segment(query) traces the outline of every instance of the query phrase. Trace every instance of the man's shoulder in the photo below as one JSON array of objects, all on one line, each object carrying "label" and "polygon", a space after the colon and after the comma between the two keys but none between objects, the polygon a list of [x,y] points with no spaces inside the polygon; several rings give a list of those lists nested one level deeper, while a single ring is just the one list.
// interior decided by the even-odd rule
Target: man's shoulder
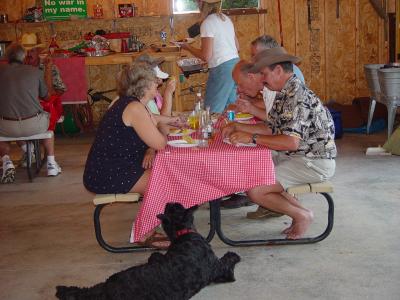
[{"label": "man's shoulder", "polygon": [[5,73],[6,73],[8,77],[13,78],[17,77],[26,78],[38,78],[42,73],[42,71],[35,67],[29,65],[15,64],[7,64],[3,65],[0,65],[0,72],[4,74]]}]

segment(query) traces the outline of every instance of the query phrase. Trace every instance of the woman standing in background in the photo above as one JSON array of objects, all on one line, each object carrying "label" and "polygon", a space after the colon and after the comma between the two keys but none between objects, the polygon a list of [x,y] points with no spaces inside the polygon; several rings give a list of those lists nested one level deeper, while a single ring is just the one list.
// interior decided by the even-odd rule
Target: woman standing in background
[{"label": "woman standing in background", "polygon": [[208,63],[209,71],[205,96],[205,106],[210,106],[210,111],[222,113],[228,104],[235,102],[236,98],[236,86],[232,78],[232,69],[239,59],[238,51],[239,47],[232,21],[225,15],[221,12],[222,0],[197,0],[200,10],[201,25],[200,29],[201,41],[201,48],[199,49],[193,47],[186,43],[182,43],[182,48]]}]

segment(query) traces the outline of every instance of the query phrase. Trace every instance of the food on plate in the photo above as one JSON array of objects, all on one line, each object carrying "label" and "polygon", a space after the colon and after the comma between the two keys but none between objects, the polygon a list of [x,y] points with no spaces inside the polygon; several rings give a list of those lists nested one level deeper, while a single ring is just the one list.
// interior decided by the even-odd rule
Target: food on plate
[{"label": "food on plate", "polygon": [[190,144],[194,144],[195,142],[189,135],[186,135],[182,136],[182,139],[188,143]]},{"label": "food on plate", "polygon": [[179,134],[181,130],[179,129],[171,128],[170,130],[169,128],[169,133],[172,134]]},{"label": "food on plate", "polygon": [[188,135],[192,133],[193,131],[193,130],[185,128],[184,129],[174,128],[170,128],[169,133],[172,134],[177,134]]},{"label": "food on plate", "polygon": [[235,118],[240,119],[248,118],[252,118],[254,116],[248,113],[242,113],[238,112],[240,113],[236,113]]}]

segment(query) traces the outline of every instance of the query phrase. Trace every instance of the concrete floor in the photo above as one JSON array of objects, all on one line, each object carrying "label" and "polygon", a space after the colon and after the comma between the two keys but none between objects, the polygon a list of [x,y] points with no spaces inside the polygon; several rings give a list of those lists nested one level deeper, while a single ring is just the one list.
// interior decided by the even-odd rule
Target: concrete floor
[{"label": "concrete floor", "polygon": [[[235,248],[224,245],[216,237],[211,243],[217,255],[222,255],[228,250],[237,252],[242,258],[236,269],[236,282],[231,284],[221,284],[206,287],[192,299],[198,300],[209,299],[363,299],[400,299],[400,167],[400,156],[365,156],[365,148],[384,143],[385,133],[368,136],[346,134],[338,143],[339,153],[336,176],[334,180],[335,222],[332,234],[320,243],[309,245]],[[92,136],[81,136],[72,138],[58,137],[56,146],[57,160],[62,165],[63,173],[55,178],[45,178],[45,170],[31,183],[27,182],[26,171],[17,169],[17,180],[14,184],[0,185],[0,299],[16,300],[25,299],[54,299],[55,286],[59,284],[89,286],[104,280],[112,274],[128,267],[145,262],[150,254],[149,252],[133,254],[111,254],[100,248],[95,240],[92,219],[93,208],[92,195],[85,190],[82,184],[82,172]],[[267,221],[251,221],[244,218],[246,211],[254,210],[254,207],[238,209],[223,211],[223,215],[226,233],[233,238],[245,235],[255,238],[268,235],[277,236],[279,232],[289,221],[285,217]],[[105,210],[104,219],[105,235],[111,242],[127,241],[135,210],[134,206],[116,205]],[[304,205],[314,210],[316,218],[309,233],[316,233],[324,227],[326,216],[326,204],[313,196],[300,199]],[[196,213],[196,224],[201,232],[206,232],[208,212],[206,205]],[[19,157],[19,152],[14,147],[13,158]]]}]

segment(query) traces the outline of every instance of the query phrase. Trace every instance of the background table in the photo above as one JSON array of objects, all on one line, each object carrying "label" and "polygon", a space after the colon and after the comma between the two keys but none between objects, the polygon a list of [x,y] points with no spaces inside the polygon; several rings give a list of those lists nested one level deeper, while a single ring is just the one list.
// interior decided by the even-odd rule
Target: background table
[{"label": "background table", "polygon": [[131,242],[138,241],[160,223],[156,216],[164,211],[167,202],[179,202],[187,208],[237,192],[248,190],[256,186],[275,184],[274,166],[272,160],[271,151],[267,148],[262,146],[252,147],[238,147],[224,143],[218,133],[208,148],[176,148],[169,146],[158,152],[155,158],[149,182],[143,201],[132,229]]},{"label": "background table", "polygon": [[54,63],[59,69],[61,77],[67,87],[67,91],[61,96],[61,100],[63,104],[83,104],[87,103],[87,99],[88,83],[86,76],[85,57],[79,57],[75,57],[65,58],[53,58]]}]

